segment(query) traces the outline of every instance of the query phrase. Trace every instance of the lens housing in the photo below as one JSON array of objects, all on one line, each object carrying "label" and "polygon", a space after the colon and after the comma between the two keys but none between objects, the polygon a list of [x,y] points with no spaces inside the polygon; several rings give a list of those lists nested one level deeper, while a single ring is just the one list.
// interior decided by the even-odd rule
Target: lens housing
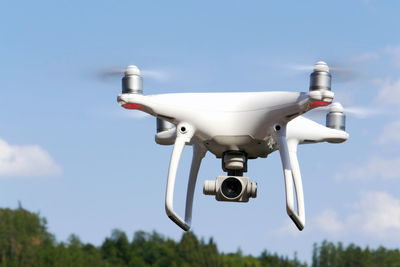
[{"label": "lens housing", "polygon": [[255,182],[251,182],[250,178],[241,176],[218,176],[216,180],[205,180],[203,187],[203,193],[206,195],[215,195],[216,201],[241,202],[248,202],[250,198],[255,198],[257,195],[257,185]]},{"label": "lens housing", "polygon": [[227,198],[233,199],[238,197],[242,192],[243,187],[241,181],[238,179],[233,177],[229,177],[222,182],[221,187],[221,193]]}]

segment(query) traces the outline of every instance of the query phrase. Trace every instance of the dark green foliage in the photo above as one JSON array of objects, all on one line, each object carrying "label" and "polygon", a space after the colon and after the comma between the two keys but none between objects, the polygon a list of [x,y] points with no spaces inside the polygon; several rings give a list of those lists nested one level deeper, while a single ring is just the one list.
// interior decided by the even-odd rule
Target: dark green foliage
[{"label": "dark green foliage", "polygon": [[29,212],[20,207],[16,210],[6,209],[0,209],[0,261],[3,266],[33,266],[31,262],[39,262],[43,261],[40,254],[50,248],[54,247],[54,239],[52,235],[47,232],[46,225],[46,221],[35,214]]},{"label": "dark green foliage", "polygon": [[368,248],[363,249],[353,244],[349,244],[345,249],[341,243],[335,244],[325,241],[323,241],[320,246],[314,244],[313,253],[313,258],[312,267],[351,267],[355,266],[360,267],[396,267],[400,266],[400,252],[398,249],[392,250],[388,250],[382,247],[375,250],[372,250]]},{"label": "dark green foliage", "polygon": [[[163,236],[156,232],[148,233],[140,231],[136,232],[131,241],[125,233],[119,230],[114,230],[99,247],[84,243],[75,235],[71,235],[67,242],[56,242],[52,234],[47,232],[46,221],[37,214],[29,212],[20,207],[16,210],[6,209],[0,209],[0,267],[67,267],[71,266],[122,267],[128,266],[141,267],[155,266],[160,267],[198,267],[202,266],[223,267],[306,267],[307,264],[299,262],[296,255],[292,258],[285,257],[270,253],[265,250],[257,257],[246,255],[239,249],[234,253],[223,254],[219,252],[217,246],[212,238],[207,241],[199,240],[193,232],[185,232],[178,242]],[[383,266],[400,266],[400,250],[388,250],[382,247],[375,250],[363,249],[352,244],[344,248],[341,243],[335,244],[325,241],[318,245],[314,244],[312,262],[312,267],[343,267],[364,266],[368,267]]]}]

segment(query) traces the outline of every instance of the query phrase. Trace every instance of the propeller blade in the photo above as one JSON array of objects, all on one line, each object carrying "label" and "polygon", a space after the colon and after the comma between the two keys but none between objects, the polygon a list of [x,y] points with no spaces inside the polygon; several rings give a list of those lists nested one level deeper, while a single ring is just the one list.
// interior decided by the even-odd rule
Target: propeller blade
[{"label": "propeller blade", "polygon": [[[117,68],[113,69],[112,68],[98,71],[98,76],[97,74],[98,79],[103,80],[116,79],[120,79],[128,69],[135,65],[131,65],[125,69],[121,68]],[[145,78],[150,79],[157,80],[155,81],[163,82],[168,80],[170,76],[169,75],[166,71],[155,69],[140,69],[140,75]]]},{"label": "propeller blade", "polygon": [[[330,73],[332,74],[332,79],[336,82],[348,82],[354,79],[358,76],[355,71],[352,70],[352,68],[341,65],[332,64],[328,64]],[[295,71],[311,73],[314,69],[314,65],[298,64],[294,64],[287,66],[291,69]]]},{"label": "propeller blade", "polygon": [[[349,107],[342,107],[344,113],[349,115],[352,116],[361,118],[370,117],[378,114],[382,112],[375,109],[368,108],[366,107],[355,106],[351,106]],[[309,113],[313,115],[325,116],[327,113],[331,111],[335,104],[335,103],[339,103],[337,102],[334,103],[328,106],[316,108],[308,112]]]}]

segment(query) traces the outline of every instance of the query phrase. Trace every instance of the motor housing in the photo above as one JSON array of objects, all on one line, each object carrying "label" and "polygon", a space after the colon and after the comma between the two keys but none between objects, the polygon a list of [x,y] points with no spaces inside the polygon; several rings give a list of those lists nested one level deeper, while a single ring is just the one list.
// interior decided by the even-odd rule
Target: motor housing
[{"label": "motor housing", "polygon": [[326,126],[330,128],[345,131],[346,127],[345,126],[346,121],[346,117],[344,113],[344,110],[341,104],[336,102],[331,105],[329,111],[326,116]]},{"label": "motor housing", "polygon": [[156,122],[157,128],[157,132],[155,136],[155,141],[157,144],[164,145],[170,145],[174,144],[176,137],[176,126],[173,124],[163,119],[157,117]]},{"label": "motor housing", "polygon": [[313,71],[310,76],[310,85],[309,89],[310,91],[319,90],[326,90],[330,91],[331,89],[331,73],[330,75],[328,64],[322,61],[319,61],[315,63]]},{"label": "motor housing", "polygon": [[132,65],[128,66],[124,73],[124,77],[122,79],[122,93],[124,94],[126,93],[143,94],[142,85],[143,84],[140,70],[136,66]]}]

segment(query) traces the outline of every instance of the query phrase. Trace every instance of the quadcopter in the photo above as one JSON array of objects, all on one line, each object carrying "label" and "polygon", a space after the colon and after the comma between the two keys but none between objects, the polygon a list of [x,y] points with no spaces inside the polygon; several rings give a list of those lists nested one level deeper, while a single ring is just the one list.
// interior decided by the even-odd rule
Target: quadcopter
[{"label": "quadcopter", "polygon": [[[317,61],[310,76],[309,92],[286,92],[282,91],[219,93],[183,93],[143,95],[141,71],[135,66],[128,66],[122,79],[122,94],[118,95],[117,101],[125,109],[140,110],[157,118],[157,132],[155,136],[156,143],[162,145],[173,145],[167,179],[165,202],[166,213],[170,219],[185,231],[191,228],[193,200],[197,177],[202,160],[207,152],[214,154],[222,163],[222,170],[227,174],[212,180],[206,180],[202,189],[205,195],[214,195],[217,201],[246,202],[257,196],[257,184],[243,175],[247,170],[247,163],[249,159],[264,158],[278,149],[281,159],[284,177],[287,213],[300,231],[305,228],[305,212],[302,180],[297,155],[297,145],[322,142],[341,143],[347,140],[349,136],[345,129],[345,114],[341,103],[332,103],[334,94],[331,90],[331,75],[328,65],[322,61]],[[173,206],[175,182],[180,158],[186,145],[193,147],[193,154],[187,189],[184,219],[178,215]],[[301,116],[312,109],[330,105],[326,118],[326,126]]]}]

